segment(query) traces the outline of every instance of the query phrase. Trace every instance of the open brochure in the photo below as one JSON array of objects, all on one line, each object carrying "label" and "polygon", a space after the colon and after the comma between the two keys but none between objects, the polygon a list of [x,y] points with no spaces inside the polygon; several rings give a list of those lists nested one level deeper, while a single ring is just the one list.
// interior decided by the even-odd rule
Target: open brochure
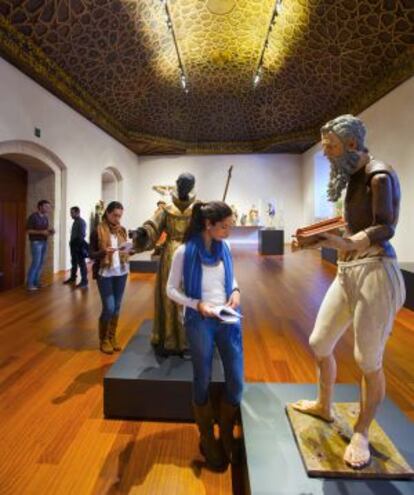
[{"label": "open brochure", "polygon": [[124,251],[124,250],[128,251],[132,250],[133,246],[133,243],[129,241],[127,241],[119,245],[118,250],[120,250]]},{"label": "open brochure", "polygon": [[236,323],[243,317],[239,313],[230,307],[228,306],[220,305],[222,306],[216,306],[212,309],[216,317],[222,321],[226,323]]}]

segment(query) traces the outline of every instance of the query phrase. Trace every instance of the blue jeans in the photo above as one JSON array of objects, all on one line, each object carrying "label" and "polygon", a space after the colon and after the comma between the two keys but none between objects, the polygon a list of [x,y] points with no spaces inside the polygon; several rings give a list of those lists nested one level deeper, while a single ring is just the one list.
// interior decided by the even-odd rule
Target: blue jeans
[{"label": "blue jeans", "polygon": [[100,318],[103,322],[108,322],[113,317],[119,314],[127,279],[127,274],[121,276],[103,277],[98,274],[97,283],[102,303],[102,310]]},{"label": "blue jeans", "polygon": [[225,376],[225,400],[234,406],[240,404],[243,388],[243,352],[240,323],[234,324],[226,324],[215,318],[203,318],[200,313],[187,308],[185,320],[185,327],[192,359],[194,377],[193,382],[193,399],[198,406],[207,403],[212,370],[214,347],[217,346],[223,365]]},{"label": "blue jeans", "polygon": [[30,241],[30,244],[32,260],[28,273],[27,278],[27,285],[29,288],[38,287],[40,284],[40,277],[44,262],[47,250],[47,241],[37,240],[33,241]]}]

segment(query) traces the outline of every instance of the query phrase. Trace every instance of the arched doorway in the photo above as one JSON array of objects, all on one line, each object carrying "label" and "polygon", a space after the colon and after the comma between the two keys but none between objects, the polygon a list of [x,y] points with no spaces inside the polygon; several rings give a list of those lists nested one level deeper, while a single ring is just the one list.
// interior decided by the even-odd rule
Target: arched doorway
[{"label": "arched doorway", "polygon": [[111,201],[122,201],[122,177],[120,173],[116,168],[112,167],[108,167],[103,171],[102,176],[102,199],[106,207]]},{"label": "arched doorway", "polygon": [[0,157],[0,290],[5,290],[13,288],[23,284],[25,277],[25,232],[26,212],[27,190],[27,171],[11,162]]},{"label": "arched doorway", "polygon": [[[54,226],[56,234],[49,242],[48,253],[43,274],[44,282],[51,282],[54,272],[65,268],[65,219],[66,199],[65,192],[66,168],[58,157],[44,147],[29,141],[8,141],[0,143],[0,166],[2,171],[11,170],[20,170],[26,177],[26,194],[24,215],[27,216],[36,210],[37,202],[41,199],[50,200],[53,207],[50,223]],[[20,259],[19,264],[20,275],[19,282],[13,285],[21,285],[22,272],[25,273],[30,262],[29,243],[25,241],[25,230],[23,237],[19,236],[19,254],[26,243],[23,267]],[[5,212],[7,217],[11,218],[11,212]],[[14,257],[18,256],[15,250]]]}]

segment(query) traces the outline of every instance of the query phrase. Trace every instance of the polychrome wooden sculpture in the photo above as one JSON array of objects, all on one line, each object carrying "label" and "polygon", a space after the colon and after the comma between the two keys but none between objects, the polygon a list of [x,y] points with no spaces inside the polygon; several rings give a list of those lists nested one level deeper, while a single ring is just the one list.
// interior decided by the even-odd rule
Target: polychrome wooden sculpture
[{"label": "polychrome wooden sculpture", "polygon": [[385,381],[382,364],[385,345],[392,328],[395,315],[405,300],[404,283],[397,263],[395,251],[389,241],[393,237],[398,220],[400,203],[400,189],[398,177],[392,167],[373,158],[365,146],[365,127],[361,120],[351,115],[343,115],[329,122],[321,129],[323,149],[332,166],[327,197],[334,203],[346,189],[344,209],[345,231],[343,236],[320,232],[318,245],[338,249],[338,272],[321,305],[309,342],[316,357],[319,377],[318,396],[316,401],[300,401],[293,406],[296,410],[315,416],[327,422],[333,422],[332,396],[336,373],[336,364],[333,351],[340,337],[352,323],[354,330],[354,356],[362,374],[360,409],[350,441],[344,453],[344,462],[356,470],[365,466],[370,462],[370,451],[368,433],[376,412],[385,395]]},{"label": "polychrome wooden sculpture", "polygon": [[176,183],[176,191],[172,193],[172,203],[158,209],[152,218],[144,222],[143,226],[138,228],[134,236],[134,243],[137,251],[153,250],[162,235],[166,232],[166,238],[161,253],[155,288],[155,307],[154,320],[151,338],[151,342],[159,354],[181,354],[187,347],[186,339],[182,323],[181,309],[166,296],[166,285],[174,253],[178,246],[182,244],[191,217],[192,207],[196,197],[191,194],[195,184],[194,176],[185,172],[179,176]]}]

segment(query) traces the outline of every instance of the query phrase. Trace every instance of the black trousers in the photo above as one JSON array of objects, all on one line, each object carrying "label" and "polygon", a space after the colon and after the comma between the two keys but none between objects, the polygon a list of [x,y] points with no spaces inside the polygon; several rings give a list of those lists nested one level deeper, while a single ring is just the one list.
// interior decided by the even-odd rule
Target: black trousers
[{"label": "black trousers", "polygon": [[70,278],[74,280],[76,279],[78,267],[80,268],[81,279],[81,283],[88,283],[87,270],[85,258],[82,253],[81,246],[79,246],[79,243],[70,243],[71,261],[71,273]]}]

